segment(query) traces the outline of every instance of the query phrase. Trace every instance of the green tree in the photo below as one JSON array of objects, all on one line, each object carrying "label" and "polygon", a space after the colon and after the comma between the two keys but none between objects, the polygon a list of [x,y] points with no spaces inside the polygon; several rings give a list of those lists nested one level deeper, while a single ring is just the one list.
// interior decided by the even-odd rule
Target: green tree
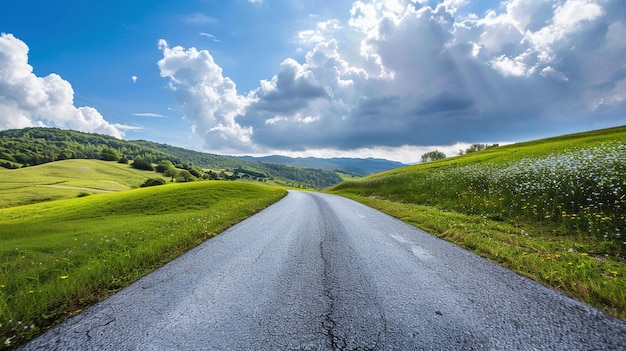
[{"label": "green tree", "polygon": [[104,160],[105,161],[116,161],[120,160],[121,156],[118,151],[114,149],[109,147],[110,148],[105,148],[101,151],[100,155],[100,159]]},{"label": "green tree", "polygon": [[172,166],[164,171],[164,176],[169,177],[171,178],[171,182],[173,182],[175,177],[177,177],[179,173],[177,169]]},{"label": "green tree", "polygon": [[431,161],[445,159],[446,157],[445,153],[442,152],[437,150],[436,150],[425,153],[421,157],[421,162],[423,163]]},{"label": "green tree", "polygon": [[174,166],[171,161],[167,160],[163,160],[159,162],[156,167],[155,170],[160,173],[165,173],[168,169],[173,168],[174,168]]},{"label": "green tree", "polygon": [[189,182],[195,180],[195,178],[190,172],[186,170],[183,170],[179,172],[178,176],[185,182]]},{"label": "green tree", "polygon": [[137,158],[139,159],[135,159],[131,165],[133,168],[143,170],[153,171],[155,169],[154,168],[151,162],[147,159],[141,158]]},{"label": "green tree", "polygon": [[145,187],[162,185],[166,183],[162,178],[148,178],[141,186],[141,187]]}]

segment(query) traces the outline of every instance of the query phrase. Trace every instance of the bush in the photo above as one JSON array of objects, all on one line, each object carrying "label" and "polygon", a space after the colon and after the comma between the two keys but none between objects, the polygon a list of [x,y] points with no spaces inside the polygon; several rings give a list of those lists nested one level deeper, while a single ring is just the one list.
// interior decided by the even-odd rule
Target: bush
[{"label": "bush", "polygon": [[154,170],[154,168],[150,160],[139,158],[135,159],[131,166],[136,169],[152,171]]},{"label": "bush", "polygon": [[160,178],[148,178],[141,186],[141,187],[145,187],[154,186],[163,185],[167,182],[164,179]]},{"label": "bush", "polygon": [[118,151],[112,148],[106,148],[101,151],[100,156],[101,159],[107,161],[118,161],[121,157]]}]

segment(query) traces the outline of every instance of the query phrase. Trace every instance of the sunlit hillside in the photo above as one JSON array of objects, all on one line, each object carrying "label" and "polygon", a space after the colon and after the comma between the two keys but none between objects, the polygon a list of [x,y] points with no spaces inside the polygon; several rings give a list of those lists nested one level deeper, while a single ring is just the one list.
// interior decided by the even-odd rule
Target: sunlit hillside
[{"label": "sunlit hillside", "polygon": [[139,187],[148,178],[163,177],[160,173],[144,171],[135,169],[126,164],[96,160],[64,160],[30,167],[9,170],[0,167],[0,208],[82,196],[89,194],[126,190]]}]

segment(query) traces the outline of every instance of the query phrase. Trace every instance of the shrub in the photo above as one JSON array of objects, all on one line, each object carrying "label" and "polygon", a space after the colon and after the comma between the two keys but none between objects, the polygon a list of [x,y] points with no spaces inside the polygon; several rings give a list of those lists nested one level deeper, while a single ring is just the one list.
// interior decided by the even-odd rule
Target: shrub
[{"label": "shrub", "polygon": [[141,158],[137,158],[139,159],[135,159],[131,166],[136,169],[152,171],[154,170],[154,168],[150,160],[145,159]]},{"label": "shrub", "polygon": [[145,187],[154,186],[163,185],[167,182],[164,179],[160,178],[148,178],[141,186],[141,187]]}]

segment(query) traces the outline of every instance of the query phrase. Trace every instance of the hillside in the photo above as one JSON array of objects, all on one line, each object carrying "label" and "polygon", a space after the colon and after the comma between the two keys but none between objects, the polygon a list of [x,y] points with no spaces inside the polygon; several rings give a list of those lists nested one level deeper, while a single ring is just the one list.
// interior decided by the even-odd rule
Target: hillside
[{"label": "hillside", "polygon": [[244,160],[295,166],[299,167],[323,169],[334,171],[340,171],[344,173],[353,174],[357,176],[366,176],[377,173],[406,166],[402,163],[383,159],[369,158],[364,159],[358,158],[317,158],[313,157],[299,158],[295,158],[284,156],[275,155],[271,156],[261,157],[244,156],[239,158]]},{"label": "hillside", "polygon": [[270,181],[285,185],[322,189],[340,182],[341,178],[337,173],[323,169],[306,168],[249,161],[233,157],[199,152],[143,140],[135,141],[120,140],[109,136],[49,128],[24,128],[24,129],[0,131],[0,166],[6,168],[18,168],[38,165],[56,161],[71,159],[101,159],[103,151],[112,149],[124,158],[130,160],[145,159],[153,163],[168,160],[181,169],[211,170],[216,174],[223,170],[229,173],[229,179],[255,179],[263,181]]},{"label": "hillside", "polygon": [[626,182],[626,126],[620,127],[568,135],[493,148],[469,154],[407,167],[373,175],[362,180],[343,182],[328,191],[362,202],[472,251],[517,272],[626,320]]},{"label": "hillside", "polygon": [[138,170],[127,165],[109,161],[97,160],[74,159],[57,161],[35,166],[16,169],[8,169],[0,168],[0,208],[12,207],[48,201],[80,197],[92,194],[122,191],[137,188],[148,178],[162,178],[166,181],[170,181],[160,173]]}]

